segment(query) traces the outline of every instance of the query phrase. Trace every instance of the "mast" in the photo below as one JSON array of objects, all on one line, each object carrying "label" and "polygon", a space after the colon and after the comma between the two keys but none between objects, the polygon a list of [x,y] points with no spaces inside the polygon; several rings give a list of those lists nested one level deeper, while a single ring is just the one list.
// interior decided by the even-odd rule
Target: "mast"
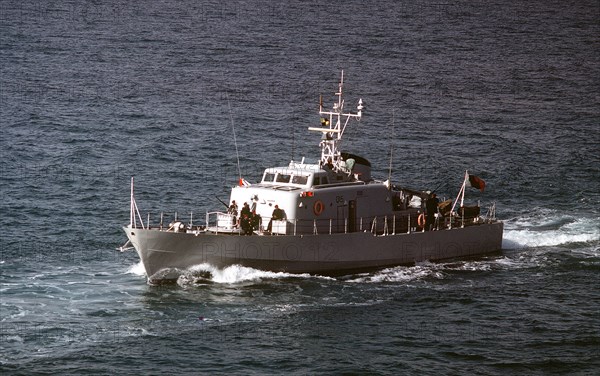
[{"label": "mast", "polygon": [[467,181],[469,180],[469,177],[468,170],[465,171],[465,176],[462,185],[450,211],[450,212],[454,212],[454,210],[460,198],[460,207],[464,207],[464,198]]},{"label": "mast", "polygon": [[343,89],[344,76],[342,70],[338,90],[335,94],[338,98],[336,102],[331,110],[323,110],[322,99],[320,100],[319,109],[319,114],[321,118],[321,127],[308,127],[310,131],[322,132],[322,138],[319,145],[321,148],[321,156],[319,164],[322,167],[328,166],[334,171],[339,172],[350,173],[341,157],[341,153],[339,147],[345,130],[350,119],[353,118],[358,121],[361,119],[363,107],[362,99],[359,99],[357,107],[357,113],[343,113],[344,106]]},{"label": "mast", "polygon": [[131,177],[130,198],[130,221],[129,228],[137,228],[136,217],[136,213],[138,218],[143,229],[145,228],[134,197],[134,179],[135,178]]}]

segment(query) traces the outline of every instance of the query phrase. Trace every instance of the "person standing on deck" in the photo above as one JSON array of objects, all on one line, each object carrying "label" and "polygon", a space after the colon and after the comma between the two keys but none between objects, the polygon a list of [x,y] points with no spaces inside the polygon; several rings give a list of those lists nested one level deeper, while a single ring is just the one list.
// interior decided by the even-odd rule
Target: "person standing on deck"
[{"label": "person standing on deck", "polygon": [[232,201],[228,209],[228,215],[229,213],[232,217],[232,226],[235,227],[237,226],[237,219],[238,211],[238,207],[234,199]]},{"label": "person standing on deck", "polygon": [[439,199],[437,198],[435,193],[432,193],[426,201],[426,216],[425,231],[429,231],[434,229],[435,217],[438,210]]},{"label": "person standing on deck", "polygon": [[244,235],[252,235],[251,216],[251,214],[249,206],[247,202],[244,204],[240,214],[240,226]]}]

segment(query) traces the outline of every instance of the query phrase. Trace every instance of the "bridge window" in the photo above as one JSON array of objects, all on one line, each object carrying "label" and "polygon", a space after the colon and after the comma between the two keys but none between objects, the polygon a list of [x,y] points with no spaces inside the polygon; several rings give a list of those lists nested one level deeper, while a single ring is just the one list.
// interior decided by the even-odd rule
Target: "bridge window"
[{"label": "bridge window", "polygon": [[287,174],[278,174],[276,180],[277,183],[289,183],[291,175]]},{"label": "bridge window", "polygon": [[292,182],[293,184],[306,185],[308,180],[308,176],[295,175],[294,177],[293,175]]},{"label": "bridge window", "polygon": [[265,173],[264,177],[263,178],[263,182],[273,182],[275,177],[275,174],[273,173]]}]

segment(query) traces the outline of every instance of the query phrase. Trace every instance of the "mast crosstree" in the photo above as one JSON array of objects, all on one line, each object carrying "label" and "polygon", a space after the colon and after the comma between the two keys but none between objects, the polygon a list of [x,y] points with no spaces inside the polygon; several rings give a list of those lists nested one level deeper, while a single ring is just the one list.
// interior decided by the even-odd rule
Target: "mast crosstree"
[{"label": "mast crosstree", "polygon": [[335,94],[338,98],[336,102],[331,110],[323,110],[322,100],[320,101],[319,110],[319,114],[321,117],[321,127],[308,127],[310,131],[322,132],[322,139],[320,143],[321,151],[321,157],[319,163],[320,167],[328,166],[333,170],[337,172],[343,172],[349,174],[350,172],[342,158],[339,148],[345,130],[351,118],[355,118],[358,122],[362,116],[363,104],[362,99],[359,99],[357,107],[357,113],[344,113],[343,82],[344,77],[342,72],[338,90]]}]

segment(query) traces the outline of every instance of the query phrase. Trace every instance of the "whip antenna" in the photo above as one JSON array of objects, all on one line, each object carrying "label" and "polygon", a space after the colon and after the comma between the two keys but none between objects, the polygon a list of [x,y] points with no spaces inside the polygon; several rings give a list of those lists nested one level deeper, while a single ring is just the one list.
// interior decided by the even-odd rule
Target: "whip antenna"
[{"label": "whip antenna", "polygon": [[[230,118],[232,129],[233,136],[235,147],[237,162],[238,176],[241,182],[242,179],[240,165],[240,161],[238,148],[236,136],[234,124],[231,105],[227,89],[225,89],[226,98],[227,100]],[[223,79],[224,82],[224,77],[222,73]]]},{"label": "whip antenna", "polygon": [[395,126],[395,110],[393,110],[392,119],[392,135],[390,145],[390,154],[389,169],[388,180],[391,184],[392,167],[393,161],[393,146]]}]

